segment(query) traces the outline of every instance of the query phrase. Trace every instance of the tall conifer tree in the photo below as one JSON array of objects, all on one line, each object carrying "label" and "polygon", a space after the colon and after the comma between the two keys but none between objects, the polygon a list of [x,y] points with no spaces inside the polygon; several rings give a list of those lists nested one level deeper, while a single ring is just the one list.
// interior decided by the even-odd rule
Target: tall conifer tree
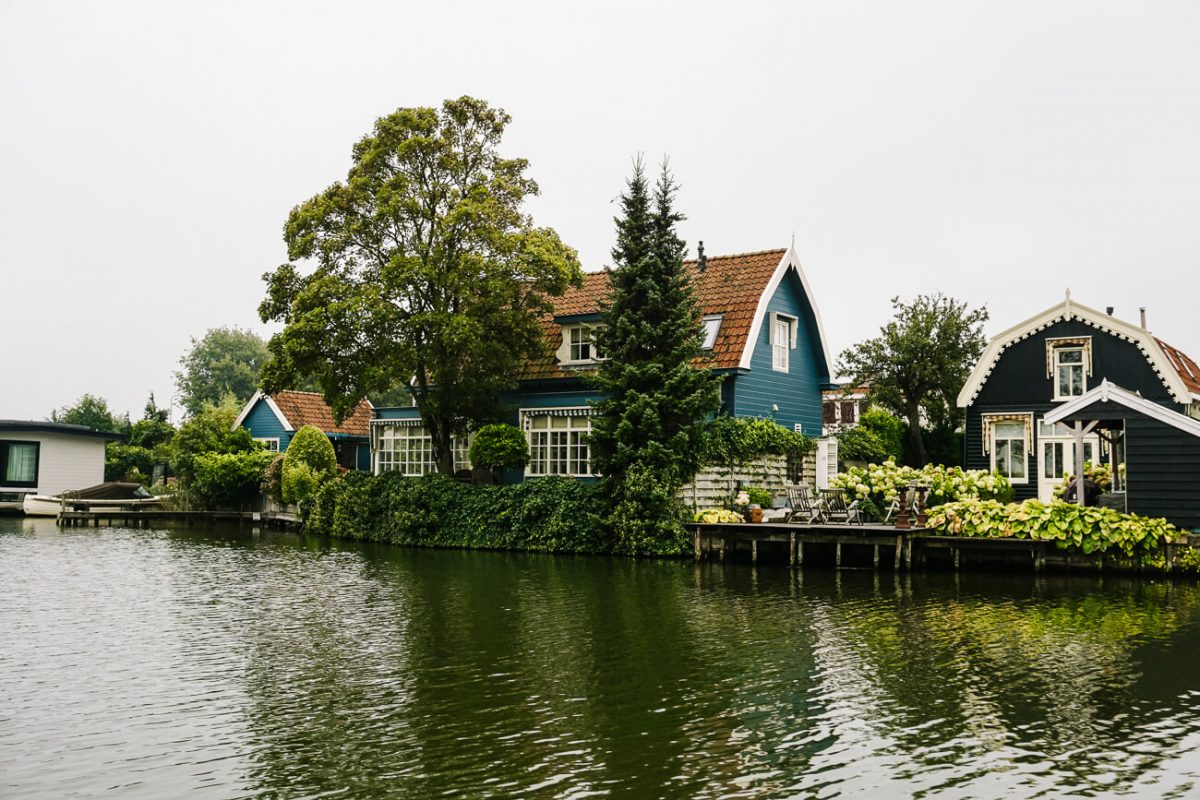
[{"label": "tall conifer tree", "polygon": [[639,159],[621,200],[622,214],[616,219],[617,241],[612,253],[611,288],[598,337],[598,349],[604,358],[594,381],[607,398],[599,404],[590,442],[593,463],[601,475],[611,506],[610,520],[618,551],[629,553],[676,551],[685,543],[675,493],[700,468],[703,448],[703,421],[719,408],[718,380],[690,363],[701,354],[700,316],[683,262],[685,246],[675,230],[684,216],[674,209],[676,185],[665,163],[652,195]]}]

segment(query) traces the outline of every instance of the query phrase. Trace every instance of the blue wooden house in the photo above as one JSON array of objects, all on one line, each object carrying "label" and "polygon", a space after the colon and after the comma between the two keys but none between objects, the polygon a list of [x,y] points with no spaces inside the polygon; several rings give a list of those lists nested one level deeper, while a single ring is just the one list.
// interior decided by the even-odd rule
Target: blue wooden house
[{"label": "blue wooden house", "polygon": [[363,400],[346,419],[339,423],[335,421],[333,413],[320,394],[311,392],[289,391],[266,394],[259,391],[249,400],[234,423],[234,427],[245,427],[254,439],[261,442],[271,451],[285,452],[297,430],[305,425],[312,425],[323,431],[333,444],[338,464],[347,469],[371,470],[372,466],[369,437],[370,425],[374,409],[369,401]]},{"label": "blue wooden house", "polygon": [[[822,389],[830,387],[831,360],[813,294],[793,248],[706,258],[701,247],[700,259],[686,263],[704,322],[704,354],[696,363],[726,377],[722,385],[722,413],[740,417],[765,417],[811,437],[822,435]],[[590,432],[593,401],[601,399],[584,381],[603,354],[598,353],[594,342],[600,306],[609,289],[608,272],[587,273],[582,286],[555,300],[555,312],[542,320],[548,355],[527,364],[516,389],[506,397],[507,421],[526,432],[532,458],[522,477],[569,475],[584,478],[593,476],[586,436]],[[374,470],[419,475],[435,471],[429,436],[415,407],[377,408],[370,425]],[[469,468],[466,441],[455,442],[455,470]]]}]

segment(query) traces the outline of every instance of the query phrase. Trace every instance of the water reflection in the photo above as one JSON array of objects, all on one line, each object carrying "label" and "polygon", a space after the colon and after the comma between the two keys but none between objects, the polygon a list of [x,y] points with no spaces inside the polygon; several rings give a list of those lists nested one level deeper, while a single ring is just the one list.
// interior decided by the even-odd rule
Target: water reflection
[{"label": "water reflection", "polygon": [[319,539],[235,531],[57,531],[52,524],[0,521],[0,754],[0,795],[53,797],[123,787],[126,794],[319,795],[426,797],[446,793],[579,797],[610,793],[652,797],[895,795],[960,797],[1136,794],[1183,797],[1194,791],[1200,758],[1200,695],[1192,666],[1200,655],[1200,590],[1195,585],[1087,578],[903,576],[865,571],[792,573],[779,568],[343,546]]}]

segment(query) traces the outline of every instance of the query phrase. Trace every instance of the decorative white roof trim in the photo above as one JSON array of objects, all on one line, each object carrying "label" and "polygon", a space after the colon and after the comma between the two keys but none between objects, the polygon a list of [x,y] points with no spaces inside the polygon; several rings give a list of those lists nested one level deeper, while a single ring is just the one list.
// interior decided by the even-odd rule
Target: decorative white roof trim
[{"label": "decorative white roof trim", "polygon": [[1200,421],[1142,397],[1104,379],[1101,384],[1078,398],[1068,402],[1045,415],[1042,421],[1048,424],[1062,422],[1065,417],[1078,412],[1098,402],[1103,403],[1114,402],[1181,430],[1195,436],[1200,437]]},{"label": "decorative white roof trim", "polygon": [[795,270],[814,316],[821,349],[830,378],[835,367],[829,351],[820,312],[807,277],[797,258],[793,241],[786,251],[759,299],[739,364],[740,369],[750,369],[753,352],[759,336],[768,305],[786,274]]},{"label": "decorative white roof trim", "polygon": [[965,408],[973,402],[991,374],[1003,352],[1013,345],[1057,323],[1074,319],[1136,345],[1150,363],[1152,368],[1177,402],[1185,404],[1192,395],[1162,349],[1149,331],[1074,302],[1068,293],[1066,299],[1061,303],[993,337],[958,395],[957,407]]},{"label": "decorative white roof trim", "polygon": [[235,430],[240,427],[255,405],[260,400],[264,400],[272,412],[276,417],[285,431],[290,432],[294,432],[294,428],[284,415],[275,402],[269,395],[265,395],[260,389],[254,394],[243,408],[239,415],[233,424],[232,429]]}]

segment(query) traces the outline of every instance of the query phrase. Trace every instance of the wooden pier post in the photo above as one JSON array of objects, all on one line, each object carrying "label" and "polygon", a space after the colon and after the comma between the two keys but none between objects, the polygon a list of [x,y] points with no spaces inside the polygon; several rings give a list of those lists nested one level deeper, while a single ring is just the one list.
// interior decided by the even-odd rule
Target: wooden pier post
[{"label": "wooden pier post", "polygon": [[908,539],[905,543],[905,554],[904,558],[905,562],[905,568],[911,571],[912,565],[912,539]]},{"label": "wooden pier post", "polygon": [[903,542],[903,536],[899,534],[896,538],[894,561],[894,570],[899,572],[901,565]]},{"label": "wooden pier post", "polygon": [[701,560],[702,554],[701,532],[699,527],[697,527],[695,532],[694,541],[694,556],[696,561]]},{"label": "wooden pier post", "polygon": [[796,532],[792,530],[789,534],[789,565],[794,568],[796,566],[797,552],[797,547]]},{"label": "wooden pier post", "polygon": [[803,566],[804,558],[804,544],[801,540],[797,544],[797,565],[801,567]]},{"label": "wooden pier post", "polygon": [[756,564],[758,559],[758,539],[751,539],[751,560],[753,564]]},{"label": "wooden pier post", "polygon": [[960,566],[960,548],[956,546],[952,548],[953,554],[954,569],[958,573]]},{"label": "wooden pier post", "polygon": [[880,560],[880,547],[877,543],[875,546],[874,544],[873,563],[874,569],[878,571]]},{"label": "wooden pier post", "polygon": [[835,559],[835,566],[840,568],[842,563],[842,546],[841,542],[837,542],[835,546],[835,550],[836,554]]}]

